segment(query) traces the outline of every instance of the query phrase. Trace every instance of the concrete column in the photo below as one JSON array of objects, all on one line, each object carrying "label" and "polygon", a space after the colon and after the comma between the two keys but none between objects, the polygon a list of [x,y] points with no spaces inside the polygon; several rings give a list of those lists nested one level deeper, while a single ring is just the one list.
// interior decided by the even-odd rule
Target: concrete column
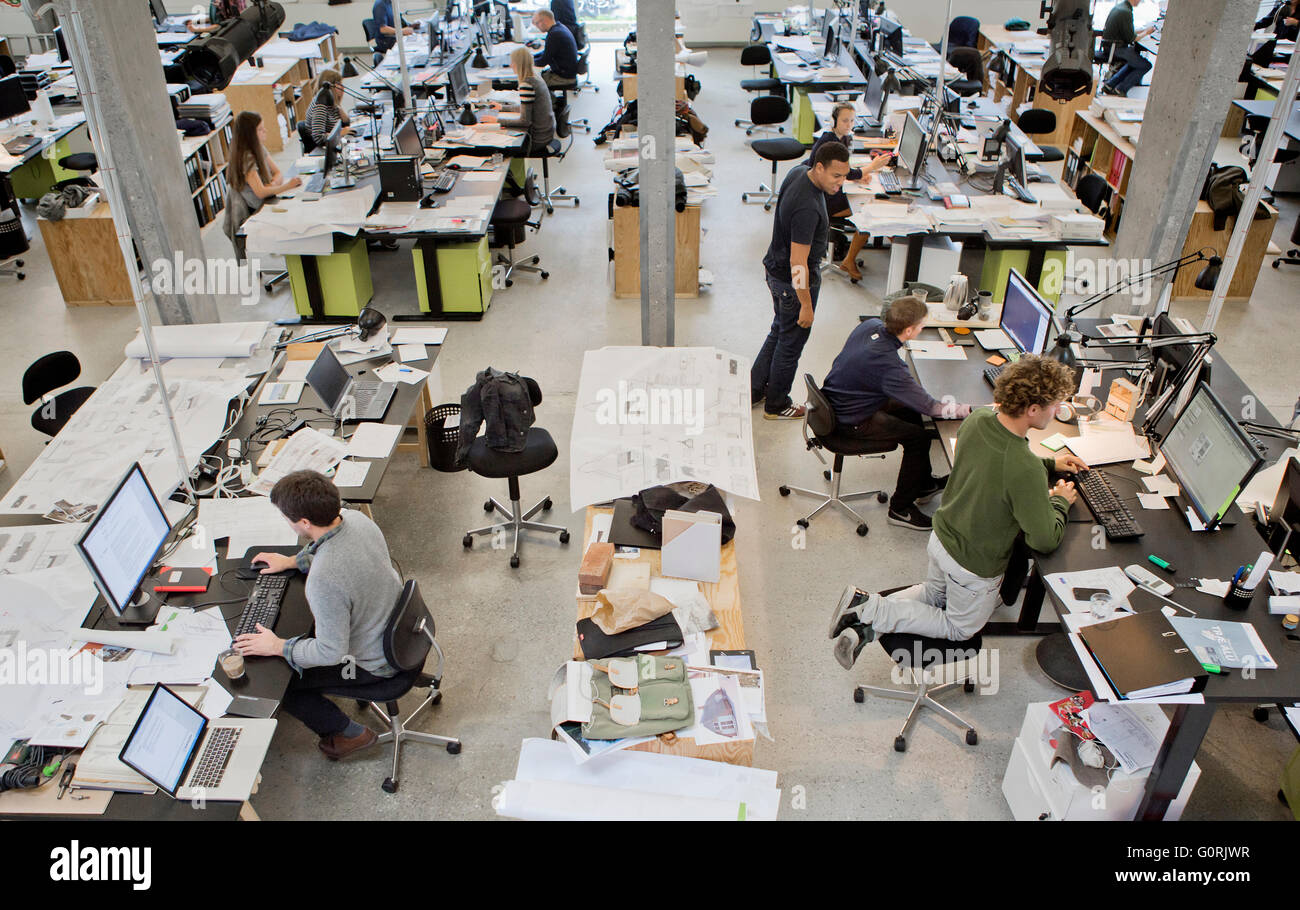
[{"label": "concrete column", "polygon": [[[106,133],[95,138],[100,167],[113,166],[122,195],[127,201],[125,216],[147,272],[152,275],[151,262],[173,262],[178,254],[185,260],[206,258],[190,193],[147,3],[135,0],[53,0],[62,23],[79,16],[88,54],[85,60],[70,40],[69,51],[82,90],[94,83]],[[219,322],[216,303],[210,294],[154,294],[159,317],[163,324]]]},{"label": "concrete column", "polygon": [[[1117,236],[1110,255],[1119,258],[1146,258],[1154,266],[1180,257],[1202,185],[1213,156],[1244,60],[1257,5],[1253,0],[1177,0],[1164,23],[1161,45],[1154,69],[1139,141]],[[1130,304],[1122,294],[1102,304],[1099,314],[1124,311]],[[1171,280],[1167,275],[1152,287],[1148,310],[1152,310]]]},{"label": "concrete column", "polygon": [[643,345],[674,346],[675,240],[675,76],[674,5],[660,0],[637,0],[638,125],[640,193],[640,277]]}]

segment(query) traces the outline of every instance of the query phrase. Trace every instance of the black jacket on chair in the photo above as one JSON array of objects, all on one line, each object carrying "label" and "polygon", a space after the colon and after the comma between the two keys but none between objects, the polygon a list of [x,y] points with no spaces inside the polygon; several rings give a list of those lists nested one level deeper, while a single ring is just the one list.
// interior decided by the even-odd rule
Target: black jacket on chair
[{"label": "black jacket on chair", "polygon": [[517,374],[505,372],[489,367],[477,374],[475,383],[461,397],[459,445],[456,454],[456,464],[462,465],[481,425],[486,423],[485,435],[489,448],[505,452],[520,452],[524,450],[529,428],[534,422],[533,398],[526,380]]}]

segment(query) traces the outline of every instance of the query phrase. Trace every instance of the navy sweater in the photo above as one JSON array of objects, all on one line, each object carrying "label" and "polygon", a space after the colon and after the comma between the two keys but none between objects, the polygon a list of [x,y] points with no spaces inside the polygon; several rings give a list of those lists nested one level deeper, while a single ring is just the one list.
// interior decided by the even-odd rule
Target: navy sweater
[{"label": "navy sweater", "polygon": [[873,318],[860,323],[851,333],[843,349],[836,358],[823,384],[823,390],[833,409],[839,424],[856,426],[868,418],[892,399],[924,415],[940,416],[943,405],[927,393],[912,375],[898,353],[902,346],[898,338],[887,331],[882,320]]}]

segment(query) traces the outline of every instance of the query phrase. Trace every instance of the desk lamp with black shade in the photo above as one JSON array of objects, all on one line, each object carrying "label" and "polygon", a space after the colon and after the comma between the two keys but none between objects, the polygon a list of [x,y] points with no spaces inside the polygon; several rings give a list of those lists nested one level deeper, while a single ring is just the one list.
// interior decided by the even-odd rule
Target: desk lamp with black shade
[{"label": "desk lamp with black shade", "polygon": [[366,341],[384,329],[387,324],[387,319],[380,311],[366,305],[359,312],[355,322],[326,329],[303,336],[290,338],[275,344],[275,351],[282,350],[290,345],[322,341],[353,334],[361,341]]}]

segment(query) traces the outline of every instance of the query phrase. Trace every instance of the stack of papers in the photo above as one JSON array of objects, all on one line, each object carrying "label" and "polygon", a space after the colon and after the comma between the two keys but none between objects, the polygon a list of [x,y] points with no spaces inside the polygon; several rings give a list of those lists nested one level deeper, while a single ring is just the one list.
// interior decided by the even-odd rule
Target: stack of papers
[{"label": "stack of papers", "polygon": [[1093,421],[1086,421],[1079,424],[1080,436],[1070,438],[1067,443],[1069,449],[1091,466],[1095,466],[1146,458],[1150,455],[1146,441],[1136,435],[1131,424],[1122,422],[1103,414]]}]

